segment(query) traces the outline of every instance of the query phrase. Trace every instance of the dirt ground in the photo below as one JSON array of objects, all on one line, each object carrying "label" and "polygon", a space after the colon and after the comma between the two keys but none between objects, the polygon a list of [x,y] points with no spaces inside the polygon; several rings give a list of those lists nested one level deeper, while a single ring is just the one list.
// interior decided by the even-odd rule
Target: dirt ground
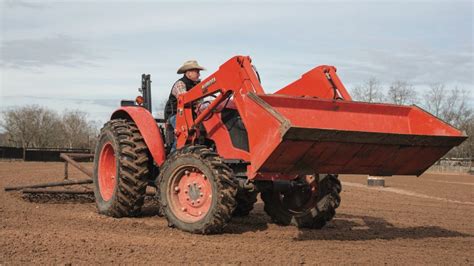
[{"label": "dirt ground", "polygon": [[[41,203],[24,200],[19,192],[5,192],[2,187],[48,181],[60,181],[63,175],[63,163],[0,162],[0,264],[21,264],[25,263],[46,264],[132,263],[207,264],[364,264],[474,264],[474,176],[427,173],[420,177],[386,177],[386,188],[367,188],[365,176],[340,176],[343,183],[342,202],[333,221],[322,230],[300,230],[294,227],[283,227],[271,224],[264,211],[260,200],[249,217],[233,219],[223,234],[207,236],[189,234],[168,227],[165,218],[157,216],[157,209],[150,202],[146,205],[142,217],[116,219],[96,214],[95,203]],[[69,177],[77,179],[85,176],[73,169]]]}]

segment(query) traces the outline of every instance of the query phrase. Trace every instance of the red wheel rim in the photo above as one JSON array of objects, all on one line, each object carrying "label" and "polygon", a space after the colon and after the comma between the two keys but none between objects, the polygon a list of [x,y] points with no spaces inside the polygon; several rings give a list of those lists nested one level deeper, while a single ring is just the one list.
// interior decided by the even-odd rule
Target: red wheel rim
[{"label": "red wheel rim", "polygon": [[211,207],[212,201],[212,185],[208,177],[196,168],[189,166],[184,166],[174,172],[168,187],[168,197],[170,200],[170,206],[174,214],[182,221],[190,223],[197,222],[207,215]]},{"label": "red wheel rim", "polygon": [[107,142],[102,148],[99,159],[98,172],[98,177],[99,189],[101,196],[103,200],[107,201],[111,199],[114,192],[115,187],[116,183],[116,159],[113,147],[111,143]]}]

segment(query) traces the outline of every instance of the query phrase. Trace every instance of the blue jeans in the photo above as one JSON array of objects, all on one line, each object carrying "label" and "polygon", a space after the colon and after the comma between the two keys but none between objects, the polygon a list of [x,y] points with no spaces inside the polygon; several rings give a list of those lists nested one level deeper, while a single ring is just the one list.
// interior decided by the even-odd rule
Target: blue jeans
[{"label": "blue jeans", "polygon": [[168,121],[171,126],[172,126],[173,130],[173,142],[171,147],[171,151],[169,152],[172,152],[176,150],[176,138],[174,134],[174,131],[176,127],[176,115],[173,115],[169,117]]}]

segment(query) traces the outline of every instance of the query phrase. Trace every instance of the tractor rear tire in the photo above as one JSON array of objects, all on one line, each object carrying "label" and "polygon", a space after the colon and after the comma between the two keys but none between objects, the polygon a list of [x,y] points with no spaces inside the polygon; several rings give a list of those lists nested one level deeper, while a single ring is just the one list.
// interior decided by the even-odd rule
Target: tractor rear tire
[{"label": "tractor rear tire", "polygon": [[134,122],[122,119],[115,119],[106,123],[101,131],[95,152],[93,180],[96,203],[99,213],[113,217],[120,217],[135,216],[140,213],[146,192],[146,188],[148,183],[147,178],[150,173],[149,168],[149,152],[142,136]]},{"label": "tractor rear tire", "polygon": [[264,203],[264,210],[271,218],[273,222],[282,225],[293,225],[302,228],[309,228],[320,229],[335,216],[335,210],[340,204],[340,200],[341,184],[336,175],[315,175],[313,185],[309,184],[305,187],[305,191],[295,191],[286,194],[275,192],[271,189],[262,191],[261,196]]},{"label": "tractor rear tire", "polygon": [[174,227],[188,232],[202,234],[211,234],[221,232],[231,218],[236,205],[236,199],[237,185],[234,180],[233,172],[222,160],[216,153],[203,146],[185,146],[185,147],[173,153],[164,163],[158,180],[159,193],[158,197],[160,203],[161,209],[168,221],[169,226]]},{"label": "tractor rear tire", "polygon": [[243,217],[248,216],[251,211],[252,211],[257,200],[258,191],[241,191],[239,190],[236,197],[237,203],[237,205],[233,213],[234,218],[235,217]]}]

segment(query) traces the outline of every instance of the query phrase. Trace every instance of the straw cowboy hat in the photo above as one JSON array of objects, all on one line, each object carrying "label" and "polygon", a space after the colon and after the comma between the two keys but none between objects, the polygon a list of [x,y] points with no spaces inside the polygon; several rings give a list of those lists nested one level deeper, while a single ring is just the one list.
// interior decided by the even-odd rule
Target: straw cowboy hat
[{"label": "straw cowboy hat", "polygon": [[200,66],[199,65],[196,60],[191,60],[184,62],[184,64],[178,69],[177,74],[182,74],[189,70],[194,69],[202,70],[206,70],[204,67]]}]

